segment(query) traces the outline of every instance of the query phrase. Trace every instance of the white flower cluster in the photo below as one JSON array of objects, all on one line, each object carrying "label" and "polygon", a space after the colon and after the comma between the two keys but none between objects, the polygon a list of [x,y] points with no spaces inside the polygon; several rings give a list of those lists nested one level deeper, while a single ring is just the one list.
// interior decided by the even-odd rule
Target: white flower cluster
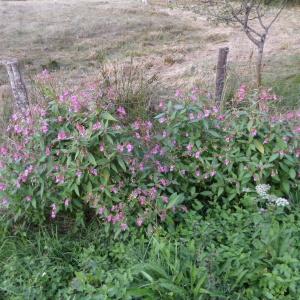
[{"label": "white flower cluster", "polygon": [[287,206],[289,205],[289,201],[287,199],[283,198],[276,198],[276,200],[274,202],[275,205],[280,206]]},{"label": "white flower cluster", "polygon": [[276,195],[269,195],[268,192],[270,190],[271,186],[266,184],[261,184],[256,186],[256,191],[258,195],[264,199],[265,199],[271,204],[278,206],[283,206],[281,207],[287,206],[289,205],[289,201],[287,199],[275,196]]},{"label": "white flower cluster", "polygon": [[267,184],[261,184],[256,186],[256,190],[257,194],[263,198],[266,198],[268,195],[268,191],[270,190],[271,186]]}]

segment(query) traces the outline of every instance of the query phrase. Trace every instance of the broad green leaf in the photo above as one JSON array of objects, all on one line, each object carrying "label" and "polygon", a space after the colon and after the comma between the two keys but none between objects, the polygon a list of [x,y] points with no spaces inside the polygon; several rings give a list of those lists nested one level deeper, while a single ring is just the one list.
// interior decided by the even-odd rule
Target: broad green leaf
[{"label": "broad green leaf", "polygon": [[119,157],[116,159],[118,160],[118,164],[120,165],[124,172],[125,170],[126,172],[126,166],[123,160]]},{"label": "broad green leaf", "polygon": [[256,147],[259,151],[260,153],[264,154],[264,147],[262,143],[257,140],[254,140],[254,143]]},{"label": "broad green leaf", "polygon": [[279,157],[279,154],[278,153],[271,155],[271,157],[269,158],[269,162],[273,162],[275,160]]},{"label": "broad green leaf", "polygon": [[296,177],[296,171],[294,169],[290,169],[289,171],[289,175],[291,179],[295,179]]},{"label": "broad green leaf", "polygon": [[171,195],[169,202],[167,206],[167,209],[170,209],[174,207],[183,202],[184,198],[184,195],[182,194],[177,195],[177,193],[175,193]]},{"label": "broad green leaf", "polygon": [[114,118],[110,113],[106,112],[105,111],[102,115],[102,118],[105,120],[113,121],[117,121],[118,120]]}]

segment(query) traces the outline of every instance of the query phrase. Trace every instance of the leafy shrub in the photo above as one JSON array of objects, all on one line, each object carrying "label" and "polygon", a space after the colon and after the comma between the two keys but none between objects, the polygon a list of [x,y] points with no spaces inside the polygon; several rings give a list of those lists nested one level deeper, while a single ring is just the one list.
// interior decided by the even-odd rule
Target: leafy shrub
[{"label": "leafy shrub", "polygon": [[257,97],[250,94],[246,102],[244,89],[239,91],[238,97],[241,101],[234,110],[221,114],[219,109],[195,100],[201,95],[195,91],[187,100],[182,99],[180,104],[160,104],[161,113],[153,120],[128,117],[126,109],[120,105],[120,101],[109,98],[106,92],[100,93],[96,86],[74,94],[66,92],[59,96],[47,85],[42,88],[49,104],[33,106],[24,113],[14,114],[8,127],[7,144],[1,147],[0,193],[2,206],[9,222],[17,224],[41,224],[56,220],[69,218],[78,225],[83,225],[95,217],[99,218],[105,226],[106,231],[114,229],[115,234],[126,233],[129,225],[140,227],[146,226],[150,233],[158,222],[177,223],[181,215],[190,208],[200,210],[215,202],[231,205],[255,206],[257,196],[248,192],[258,184],[270,184],[272,193],[279,197],[287,197],[290,203],[299,201],[299,147],[297,135],[299,131],[294,121],[300,113],[291,112],[279,117],[270,115],[267,103],[275,97],[267,92],[261,93],[259,103],[251,101]]},{"label": "leafy shrub", "polygon": [[280,207],[271,212],[250,212],[244,209],[230,210],[218,208],[210,210],[207,218],[203,219],[193,212],[187,215],[185,219],[186,223],[181,224],[176,231],[157,232],[149,242],[149,246],[143,255],[142,263],[136,265],[133,288],[129,292],[135,293],[143,299],[280,299],[297,299],[300,285],[299,271],[300,265],[299,246],[299,211],[286,215]]}]

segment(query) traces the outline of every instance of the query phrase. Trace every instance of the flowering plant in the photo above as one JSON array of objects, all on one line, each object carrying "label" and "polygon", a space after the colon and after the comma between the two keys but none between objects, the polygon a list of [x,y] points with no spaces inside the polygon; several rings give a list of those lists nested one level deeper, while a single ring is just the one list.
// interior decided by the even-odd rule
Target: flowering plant
[{"label": "flowering plant", "polygon": [[104,224],[106,230],[113,228],[116,233],[127,232],[131,225],[139,228],[148,225],[148,229],[158,222],[173,222],[189,209],[199,210],[211,203],[218,202],[229,205],[239,205],[246,196],[245,188],[253,188],[260,183],[271,184],[273,194],[295,201],[299,199],[300,188],[299,175],[299,144],[298,133],[294,120],[298,115],[297,111],[280,116],[271,116],[267,110],[259,111],[245,107],[221,113],[219,107],[199,102],[195,91],[186,100],[180,92],[180,103],[159,103],[160,113],[153,119],[127,117],[126,108],[100,94],[95,87],[89,88],[89,92],[75,94],[68,91],[58,96],[47,87],[48,105],[35,105],[23,113],[13,114],[8,128],[7,143],[0,148],[0,203],[12,222],[21,222],[39,224],[57,220],[58,216],[68,216],[83,224],[92,217],[97,218]]}]

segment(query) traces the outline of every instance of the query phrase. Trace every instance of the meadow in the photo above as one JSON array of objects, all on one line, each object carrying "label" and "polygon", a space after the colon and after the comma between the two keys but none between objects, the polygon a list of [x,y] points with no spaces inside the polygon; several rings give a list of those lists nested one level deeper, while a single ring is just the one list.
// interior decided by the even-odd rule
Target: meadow
[{"label": "meadow", "polygon": [[[0,299],[67,299],[190,300],[249,299],[298,300],[300,292],[300,161],[299,118],[300,68],[300,10],[298,6],[287,6],[271,30],[265,47],[262,86],[256,87],[254,62],[256,51],[239,27],[213,23],[192,1],[150,1],[148,6],[138,1],[56,0],[1,1],[0,6],[0,61],[14,57],[20,61],[29,97],[29,104],[19,108],[14,102],[5,68],[0,68],[1,125],[0,156]],[[218,49],[225,46],[230,48],[225,88],[221,103],[214,100],[216,64]]]}]

